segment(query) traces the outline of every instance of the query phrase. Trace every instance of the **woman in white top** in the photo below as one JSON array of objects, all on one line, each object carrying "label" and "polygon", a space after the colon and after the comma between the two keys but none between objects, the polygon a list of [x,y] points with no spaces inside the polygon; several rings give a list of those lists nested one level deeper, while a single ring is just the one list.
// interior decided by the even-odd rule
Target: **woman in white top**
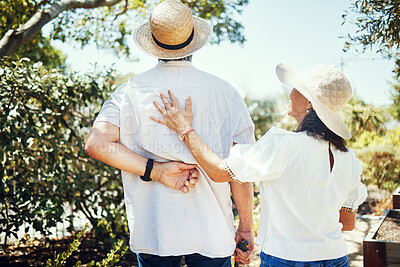
[{"label": "woman in white top", "polygon": [[[330,65],[317,65],[305,73],[299,72],[281,63],[276,69],[279,80],[293,88],[290,94],[290,104],[288,114],[296,119],[299,125],[295,132],[273,127],[255,144],[233,146],[227,159],[221,159],[203,143],[191,126],[192,118],[191,97],[187,101],[185,110],[180,107],[174,95],[170,92],[171,104],[165,95],[161,95],[165,107],[153,102],[165,118],[153,120],[166,125],[180,134],[180,139],[184,141],[199,164],[214,182],[224,182],[232,179],[238,182],[260,182],[261,207],[260,224],[257,241],[262,248],[261,256],[261,266],[349,266],[346,244],[341,231],[349,231],[354,229],[356,211],[367,195],[366,189],[360,180],[361,164],[352,151],[346,147],[344,138],[349,139],[351,135],[340,115],[341,110],[351,97],[352,93],[351,86],[346,77],[336,68]],[[242,262],[249,262],[248,258],[241,258]],[[237,249],[239,257],[245,255]]]}]

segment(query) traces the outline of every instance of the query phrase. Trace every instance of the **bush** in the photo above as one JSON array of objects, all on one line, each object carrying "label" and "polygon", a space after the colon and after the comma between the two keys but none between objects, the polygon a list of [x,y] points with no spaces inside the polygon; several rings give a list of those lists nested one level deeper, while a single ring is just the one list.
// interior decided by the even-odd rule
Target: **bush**
[{"label": "bush", "polygon": [[28,232],[30,226],[45,236],[49,235],[50,229],[63,220],[66,203],[72,208],[72,214],[67,218],[70,222],[69,232],[73,230],[73,220],[79,210],[88,218],[95,230],[101,230],[102,222],[107,222],[109,229],[116,233],[127,231],[123,201],[122,186],[118,171],[98,161],[88,158],[84,150],[85,138],[101,105],[113,90],[110,80],[111,71],[99,71],[83,75],[73,74],[65,74],[55,70],[47,70],[40,62],[31,64],[29,59],[22,59],[18,62],[0,61],[0,117],[1,133],[0,146],[2,150],[0,154],[0,172],[2,176],[0,187],[0,233],[5,234],[5,245],[10,234],[17,238],[17,232],[26,222],[28,226],[24,232]]},{"label": "bush", "polygon": [[372,182],[380,188],[387,189],[392,192],[400,185],[400,160],[396,160],[394,154],[386,152],[374,152],[372,157],[368,163],[368,168],[367,166],[366,172],[369,176]]},{"label": "bush", "polygon": [[400,127],[386,131],[388,132],[383,136],[378,135],[376,132],[370,131],[364,131],[355,142],[350,143],[351,147],[355,148],[358,156],[363,163],[363,176],[366,177],[365,181],[369,184],[375,184],[380,188],[388,189],[393,192],[400,184]]},{"label": "bush", "polygon": [[350,146],[355,148],[374,147],[386,147],[390,149],[389,147],[393,148],[398,151],[400,151],[400,127],[396,127],[398,128],[392,129],[387,131],[385,135],[378,135],[376,132],[372,131],[365,131],[359,136],[355,142],[353,142],[349,143]]},{"label": "bush", "polygon": [[389,121],[389,117],[386,109],[382,107],[377,107],[365,103],[358,98],[354,96],[345,107],[344,110],[344,118],[346,123],[351,131],[352,135],[351,141],[353,142],[360,137],[360,135],[366,131],[369,132],[373,132],[379,135],[385,135],[386,131],[385,124]]}]

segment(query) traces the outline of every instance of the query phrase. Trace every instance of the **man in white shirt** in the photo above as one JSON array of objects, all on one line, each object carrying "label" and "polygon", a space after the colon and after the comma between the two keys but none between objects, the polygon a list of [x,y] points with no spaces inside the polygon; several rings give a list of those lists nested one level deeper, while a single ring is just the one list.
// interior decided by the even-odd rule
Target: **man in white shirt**
[{"label": "man in white shirt", "polygon": [[[149,118],[159,116],[157,109],[153,105],[153,101],[160,101],[160,94],[173,90],[182,106],[190,95],[195,101],[193,127],[205,142],[221,157],[227,157],[231,146],[236,143],[254,143],[254,126],[243,100],[235,89],[226,82],[214,76],[194,68],[191,62],[192,54],[208,42],[212,32],[210,23],[193,15],[188,7],[175,1],[167,0],[158,5],[150,15],[150,22],[145,23],[136,30],[134,38],[139,47],[148,54],[159,58],[159,62],[153,69],[135,76],[126,83],[120,86],[104,104],[95,122],[86,144],[89,155],[115,167],[120,166],[119,159],[131,167],[122,170],[126,209],[130,234],[130,249],[137,254],[139,266],[179,266],[183,255],[188,267],[207,266],[229,267],[231,263],[230,257],[235,250],[236,244],[245,238],[250,244],[249,251],[239,255],[242,262],[248,262],[253,248],[253,188],[251,183],[238,184],[234,183],[214,183],[200,167],[196,186],[190,186],[193,164],[197,164],[190,152],[182,141],[192,129],[188,129],[178,135],[163,125],[154,122]],[[232,193],[240,218],[238,228],[235,233],[230,193]],[[179,177],[174,180],[175,184],[171,184],[171,180],[162,179],[160,173],[171,176],[175,172]],[[174,165],[167,171],[160,166],[159,162],[168,162],[181,165]],[[101,151],[97,140],[105,140],[103,146],[108,148],[108,152]],[[177,188],[185,192],[190,188],[190,193],[182,194]],[[111,143],[120,145],[120,147],[107,146]],[[114,136],[108,139],[104,136]],[[153,163],[156,168],[152,170]],[[132,160],[130,166],[128,160]]]}]

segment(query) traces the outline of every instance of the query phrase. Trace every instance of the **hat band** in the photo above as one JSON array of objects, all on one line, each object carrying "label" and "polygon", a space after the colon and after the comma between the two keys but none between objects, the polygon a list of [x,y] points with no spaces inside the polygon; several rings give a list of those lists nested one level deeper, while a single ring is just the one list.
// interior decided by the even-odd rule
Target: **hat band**
[{"label": "hat band", "polygon": [[162,48],[169,50],[178,50],[183,48],[187,46],[193,40],[194,34],[194,27],[192,31],[192,32],[188,39],[183,43],[176,45],[168,45],[161,42],[157,40],[153,34],[152,35],[153,39],[157,45],[161,47]]}]

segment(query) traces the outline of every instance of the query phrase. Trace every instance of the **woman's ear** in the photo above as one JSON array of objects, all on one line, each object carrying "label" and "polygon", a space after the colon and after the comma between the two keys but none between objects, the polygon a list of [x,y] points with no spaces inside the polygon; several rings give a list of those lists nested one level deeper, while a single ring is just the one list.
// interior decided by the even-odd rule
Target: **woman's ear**
[{"label": "woman's ear", "polygon": [[307,105],[307,109],[310,110],[308,109],[313,109],[312,103],[309,101]]}]

